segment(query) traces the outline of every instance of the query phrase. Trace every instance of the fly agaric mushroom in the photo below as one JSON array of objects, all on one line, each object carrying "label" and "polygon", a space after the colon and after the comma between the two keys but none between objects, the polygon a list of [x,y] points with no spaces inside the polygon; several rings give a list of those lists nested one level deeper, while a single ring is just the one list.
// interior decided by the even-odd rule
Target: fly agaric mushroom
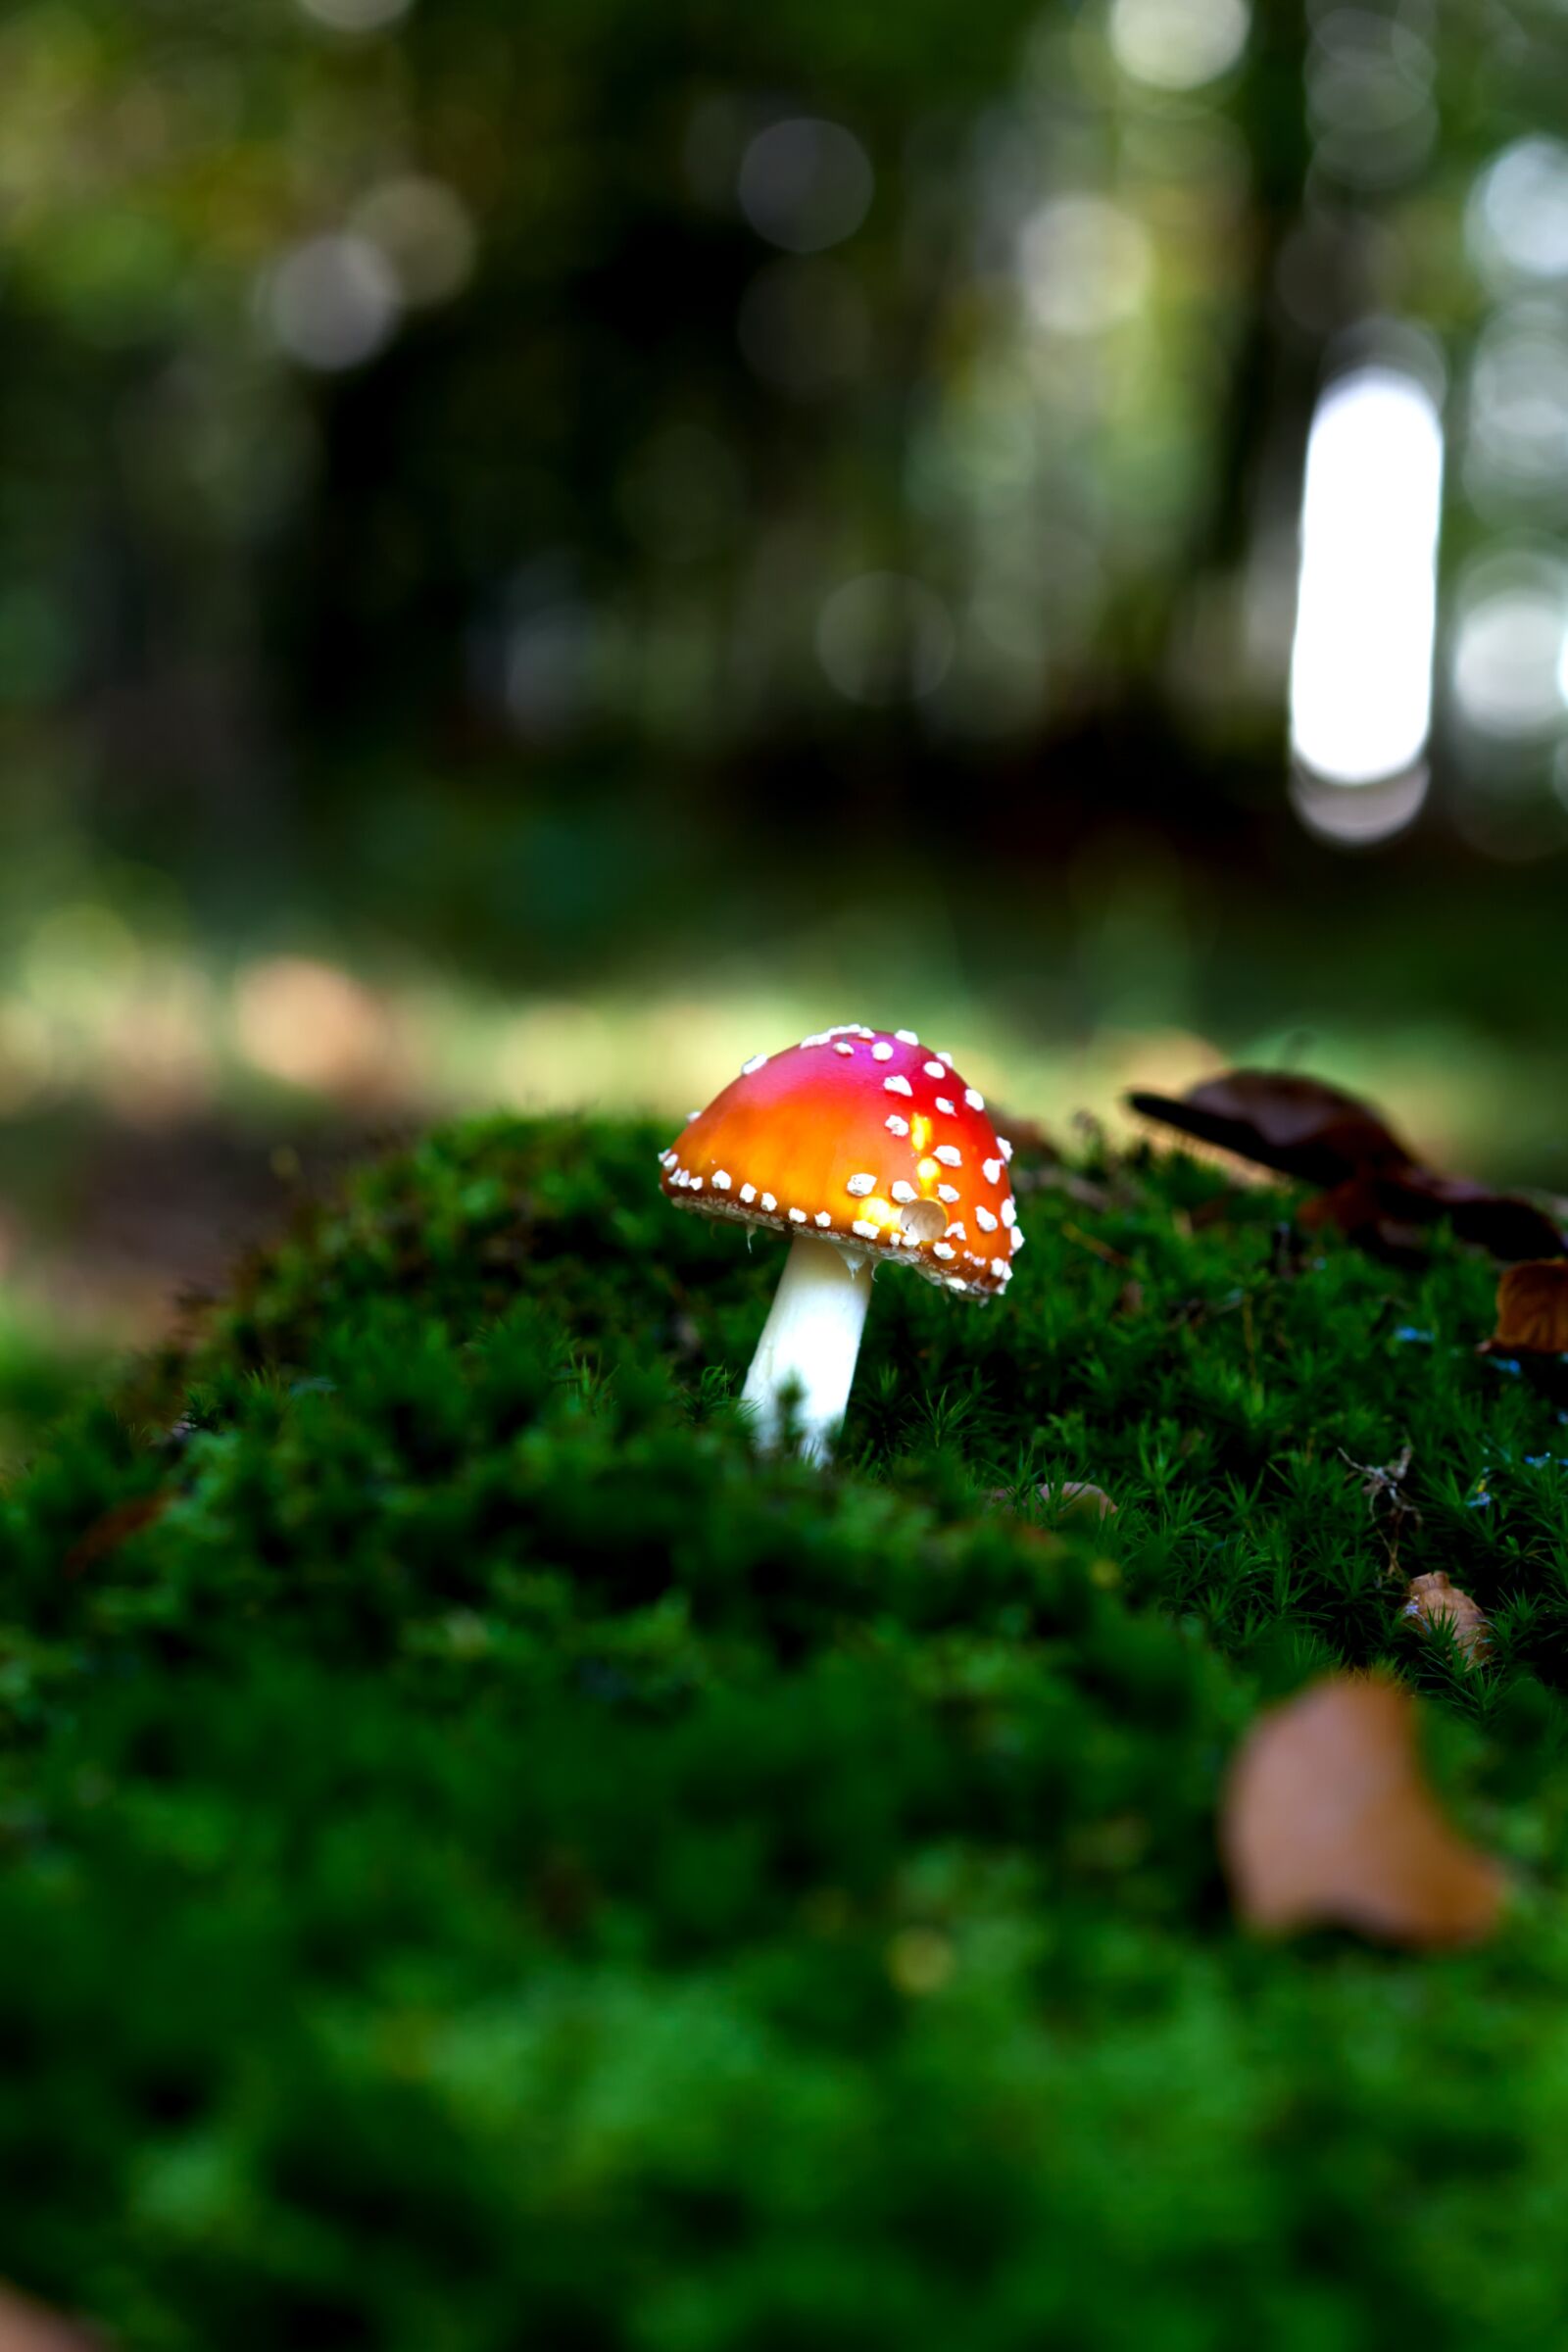
[{"label": "fly agaric mushroom", "polygon": [[662,1191],[676,1206],[790,1236],[791,1251],[743,1391],[764,1443],[777,1440],[784,1393],[797,1391],[801,1453],[819,1461],[846,1408],[876,1267],[887,1262],[906,1265],[950,1291],[983,1300],[1004,1292],[1022,1242],[1007,1171],[1012,1146],[995,1133],[982,1097],[908,1030],[889,1033],[854,1024],[830,1029],[771,1055],[756,1055],[661,1157]]}]

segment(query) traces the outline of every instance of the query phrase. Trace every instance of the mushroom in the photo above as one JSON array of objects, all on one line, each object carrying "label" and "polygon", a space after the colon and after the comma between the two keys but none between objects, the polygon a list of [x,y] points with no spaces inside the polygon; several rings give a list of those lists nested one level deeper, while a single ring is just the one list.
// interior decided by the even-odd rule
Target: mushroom
[{"label": "mushroom", "polygon": [[757,1054],[706,1109],[691,1114],[683,1134],[661,1157],[662,1191],[675,1206],[787,1234],[791,1250],[742,1393],[764,1444],[777,1443],[785,1393],[796,1392],[801,1453],[819,1462],[846,1409],[876,1267],[889,1262],[908,1266],[951,1292],[984,1300],[1004,1291],[1013,1255],[1022,1245],[1008,1174],[1011,1145],[995,1133],[982,1097],[912,1033],[849,1025],[823,1031],[772,1055]]}]

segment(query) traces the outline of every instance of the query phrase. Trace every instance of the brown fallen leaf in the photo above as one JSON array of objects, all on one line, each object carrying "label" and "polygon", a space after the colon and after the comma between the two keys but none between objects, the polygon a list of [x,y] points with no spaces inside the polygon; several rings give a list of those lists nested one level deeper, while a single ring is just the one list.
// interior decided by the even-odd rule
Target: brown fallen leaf
[{"label": "brown fallen leaf", "polygon": [[1248,1925],[1278,1935],[1326,1924],[1346,1927],[1373,1938],[1416,1948],[1476,1941],[1495,1930],[1507,1883],[1498,1865],[1462,1839],[1444,1817],[1422,1770],[1416,1746],[1414,1710],[1407,1694],[1387,1679],[1341,1674],[1328,1676],[1258,1719],[1233,1764],[1222,1807],[1220,1838],[1235,1906]]},{"label": "brown fallen leaf", "polygon": [[1440,1623],[1450,1627],[1457,1646],[1467,1666],[1474,1668],[1492,1653],[1490,1621],[1472,1596],[1454,1585],[1444,1571],[1434,1571],[1411,1579],[1399,1616],[1407,1630],[1431,1633]]},{"label": "brown fallen leaf", "polygon": [[1371,1106],[1330,1083],[1298,1073],[1241,1068],[1202,1082],[1178,1099],[1134,1091],[1125,1099],[1134,1110],[1272,1169],[1326,1188],[1367,1169],[1412,1165],[1412,1155]]},{"label": "brown fallen leaf", "polygon": [[1518,1260],[1546,1256],[1563,1249],[1563,1234],[1554,1219],[1530,1200],[1461,1178],[1444,1176],[1424,1167],[1407,1171],[1395,1186],[1397,1202],[1406,1213],[1425,1223],[1447,1219],[1458,1238],[1484,1248],[1499,1259]]},{"label": "brown fallen leaf", "polygon": [[1178,1100],[1137,1092],[1126,1097],[1133,1109],[1266,1167],[1323,1188],[1299,1212],[1306,1225],[1336,1224],[1360,1246],[1392,1260],[1405,1260],[1419,1250],[1419,1228],[1447,1218],[1458,1236],[1505,1259],[1540,1257],[1561,1250],[1564,1238],[1553,1219],[1529,1200],[1421,1165],[1371,1105],[1326,1082],[1298,1073],[1241,1069],[1204,1082]]},{"label": "brown fallen leaf", "polygon": [[1568,1351],[1568,1257],[1528,1260],[1508,1267],[1499,1279],[1496,1297],[1496,1329],[1485,1346],[1489,1352],[1504,1353],[1558,1354]]}]

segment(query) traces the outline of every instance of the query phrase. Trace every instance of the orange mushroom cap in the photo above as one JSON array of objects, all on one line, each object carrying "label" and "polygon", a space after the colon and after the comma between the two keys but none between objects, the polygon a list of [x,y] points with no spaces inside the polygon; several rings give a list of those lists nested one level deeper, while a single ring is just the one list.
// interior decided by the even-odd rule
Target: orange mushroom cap
[{"label": "orange mushroom cap", "polygon": [[755,1056],[661,1157],[662,1191],[676,1206],[789,1233],[812,1235],[906,1264],[945,1287],[981,1298],[1000,1294],[1010,1278],[1012,1256],[1022,1245],[1008,1172],[1012,1146],[997,1134],[979,1093],[912,1034],[853,1025],[827,1030],[769,1056]]}]

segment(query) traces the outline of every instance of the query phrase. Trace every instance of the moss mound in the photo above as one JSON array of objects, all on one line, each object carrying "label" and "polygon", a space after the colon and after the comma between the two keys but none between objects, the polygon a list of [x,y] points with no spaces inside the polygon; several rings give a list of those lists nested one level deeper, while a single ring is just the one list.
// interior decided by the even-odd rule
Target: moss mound
[{"label": "moss mound", "polygon": [[[1029,1249],[1004,1309],[975,1310],[908,1279],[880,1283],[839,1470],[755,1461],[731,1404],[780,1256],[661,1203],[644,1132],[491,1123],[384,1163],[246,1278],[196,1354],[68,1428],[5,1503],[0,1570],[0,2271],[150,2352],[314,2345],[408,2352],[1033,2352],[1052,2347],[1538,2346],[1556,2337],[1568,2278],[1568,1940],[1564,1928],[1568,1445],[1555,1404],[1472,1349],[1490,1324],[1491,1269],[1446,1250],[1419,1275],[1282,1247],[1278,1195],[1241,1196],[1183,1159],[1099,1169],[1022,1196]],[[1328,1662],[1385,1658],[1424,1686],[1432,1767],[1468,1830],[1510,1860],[1520,1890],[1501,1937],[1459,1957],[1392,1956],[1330,1935],[1265,1948],[1234,1928],[1215,1864],[1214,1810],[1228,1751],[1259,1703]],[[1400,1564],[1447,1569],[1493,1615],[1496,1654],[1485,1674],[1399,1636],[1389,1536],[1357,1473],[1413,1446]],[[1112,1491],[1117,1517],[1052,1526],[1033,1490],[1082,1478]]]}]

